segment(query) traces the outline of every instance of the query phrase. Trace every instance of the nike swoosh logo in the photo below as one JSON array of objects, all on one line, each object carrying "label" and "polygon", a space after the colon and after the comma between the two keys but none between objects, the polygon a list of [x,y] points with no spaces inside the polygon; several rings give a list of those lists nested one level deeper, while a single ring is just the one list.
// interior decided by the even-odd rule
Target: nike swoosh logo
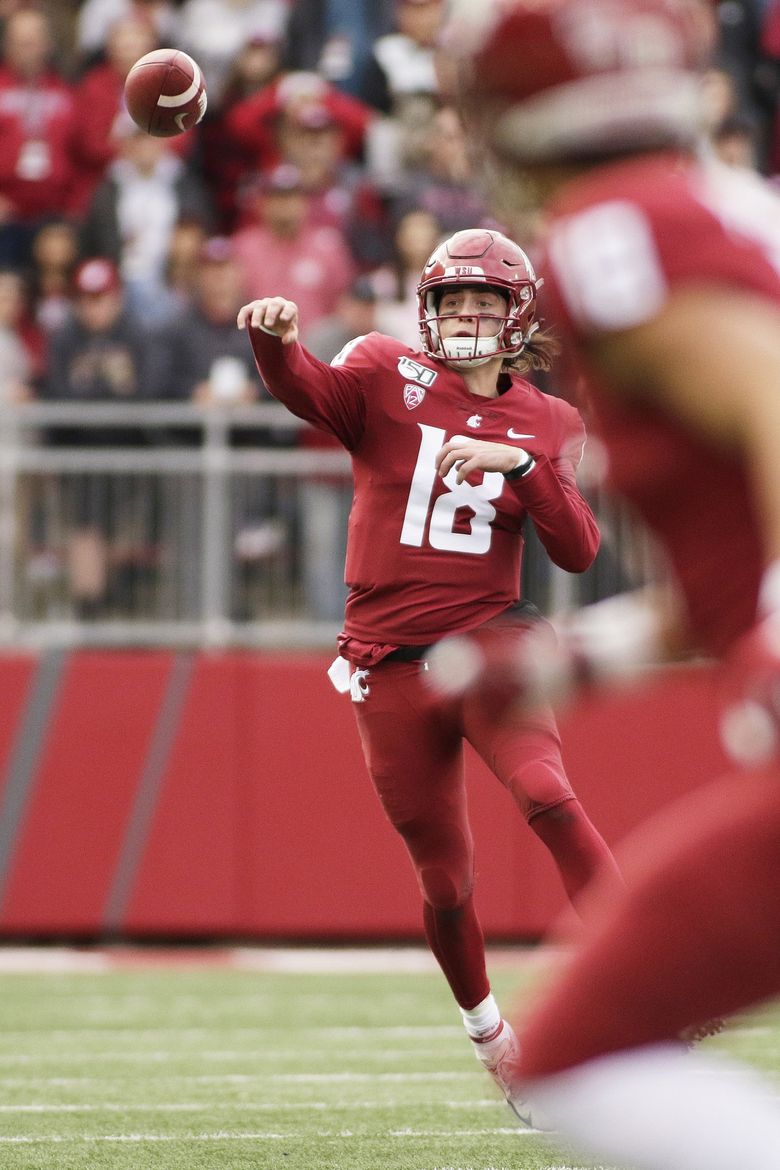
[{"label": "nike swoosh logo", "polygon": [[528,434],[520,433],[516,432],[510,427],[507,432],[507,436],[513,439],[527,439],[537,437],[533,434]]}]

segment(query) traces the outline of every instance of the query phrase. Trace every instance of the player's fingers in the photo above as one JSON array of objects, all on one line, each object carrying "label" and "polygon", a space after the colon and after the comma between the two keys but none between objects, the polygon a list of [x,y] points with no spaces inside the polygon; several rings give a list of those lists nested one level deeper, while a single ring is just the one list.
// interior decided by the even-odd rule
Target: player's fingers
[{"label": "player's fingers", "polygon": [[467,477],[474,468],[474,460],[464,459],[457,463],[457,472],[456,481],[458,485],[462,484]]},{"label": "player's fingers", "polygon": [[240,329],[245,329],[252,312],[252,306],[249,304],[241,307],[238,312],[237,317],[237,327]]},{"label": "player's fingers", "polygon": [[463,453],[459,454],[457,449],[449,451],[439,462],[438,471],[440,476],[444,478],[458,461],[463,458]]}]

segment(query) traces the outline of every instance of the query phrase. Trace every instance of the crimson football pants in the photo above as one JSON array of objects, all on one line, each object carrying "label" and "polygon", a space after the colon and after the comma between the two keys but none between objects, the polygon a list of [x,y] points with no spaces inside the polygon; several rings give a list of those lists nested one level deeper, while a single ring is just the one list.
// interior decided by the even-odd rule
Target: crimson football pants
[{"label": "crimson football pants", "polygon": [[518,1072],[523,1079],[545,1076],[615,1051],[673,1039],[690,1023],[732,1014],[780,993],[780,775],[763,771],[730,778],[677,802],[628,844],[624,870],[630,892],[609,909],[553,987],[524,1024],[518,1022],[522,1052]]},{"label": "crimson football pants", "polygon": [[462,739],[467,739],[509,792],[524,815],[555,857],[569,897],[573,898],[600,872],[618,873],[607,846],[586,817],[572,791],[563,767],[557,730],[552,714],[536,712],[532,722],[515,717],[497,726],[478,703],[442,704],[425,685],[421,663],[383,662],[368,671],[363,683],[367,691],[354,706],[367,767],[387,817],[402,837],[411,858],[424,901],[424,925],[427,939],[461,1007],[472,1008],[489,994],[482,933],[473,905],[474,847],[467,812]]}]

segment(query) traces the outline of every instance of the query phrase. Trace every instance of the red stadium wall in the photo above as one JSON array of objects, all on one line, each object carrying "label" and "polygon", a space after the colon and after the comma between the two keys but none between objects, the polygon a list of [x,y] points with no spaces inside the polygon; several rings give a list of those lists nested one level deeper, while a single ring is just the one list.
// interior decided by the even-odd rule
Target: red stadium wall
[{"label": "red stadium wall", "polygon": [[[384,819],[364,772],[349,699],[335,693],[325,675],[328,656],[241,653],[191,655],[169,652],[80,651],[67,654],[0,658],[0,932],[4,937],[93,936],[232,936],[297,939],[420,936],[418,892],[403,847]],[[716,741],[713,687],[706,670],[686,670],[608,701],[582,701],[560,719],[566,759],[572,781],[596,822],[613,845],[646,815],[726,768]],[[486,934],[495,938],[536,937],[553,920],[563,901],[557,876],[544,851],[477,757],[469,757],[470,801],[477,845],[478,903]]]}]

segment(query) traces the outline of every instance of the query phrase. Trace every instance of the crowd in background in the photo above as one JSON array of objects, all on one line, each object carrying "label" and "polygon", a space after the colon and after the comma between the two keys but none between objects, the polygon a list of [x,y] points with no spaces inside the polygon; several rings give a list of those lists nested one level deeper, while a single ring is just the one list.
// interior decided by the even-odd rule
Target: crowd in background
[{"label": "crowd in background", "polygon": [[[475,182],[456,111],[441,98],[446,56],[436,49],[445,0],[95,0],[30,3],[0,0],[0,403],[34,400],[251,402],[264,396],[244,336],[235,329],[236,310],[246,299],[282,293],[300,305],[304,343],[326,361],[351,337],[374,328],[418,345],[415,289],[421,266],[439,239],[461,228],[494,223]],[[721,30],[719,60],[706,79],[711,147],[730,165],[780,172],[780,0],[726,0],[716,6]],[[201,64],[208,90],[208,111],[197,129],[174,139],[151,138],[134,124],[123,107],[123,81],[134,60],[158,46],[182,48]],[[88,616],[103,587],[87,575],[81,611]],[[87,533],[93,518],[83,501],[74,514]]]}]

